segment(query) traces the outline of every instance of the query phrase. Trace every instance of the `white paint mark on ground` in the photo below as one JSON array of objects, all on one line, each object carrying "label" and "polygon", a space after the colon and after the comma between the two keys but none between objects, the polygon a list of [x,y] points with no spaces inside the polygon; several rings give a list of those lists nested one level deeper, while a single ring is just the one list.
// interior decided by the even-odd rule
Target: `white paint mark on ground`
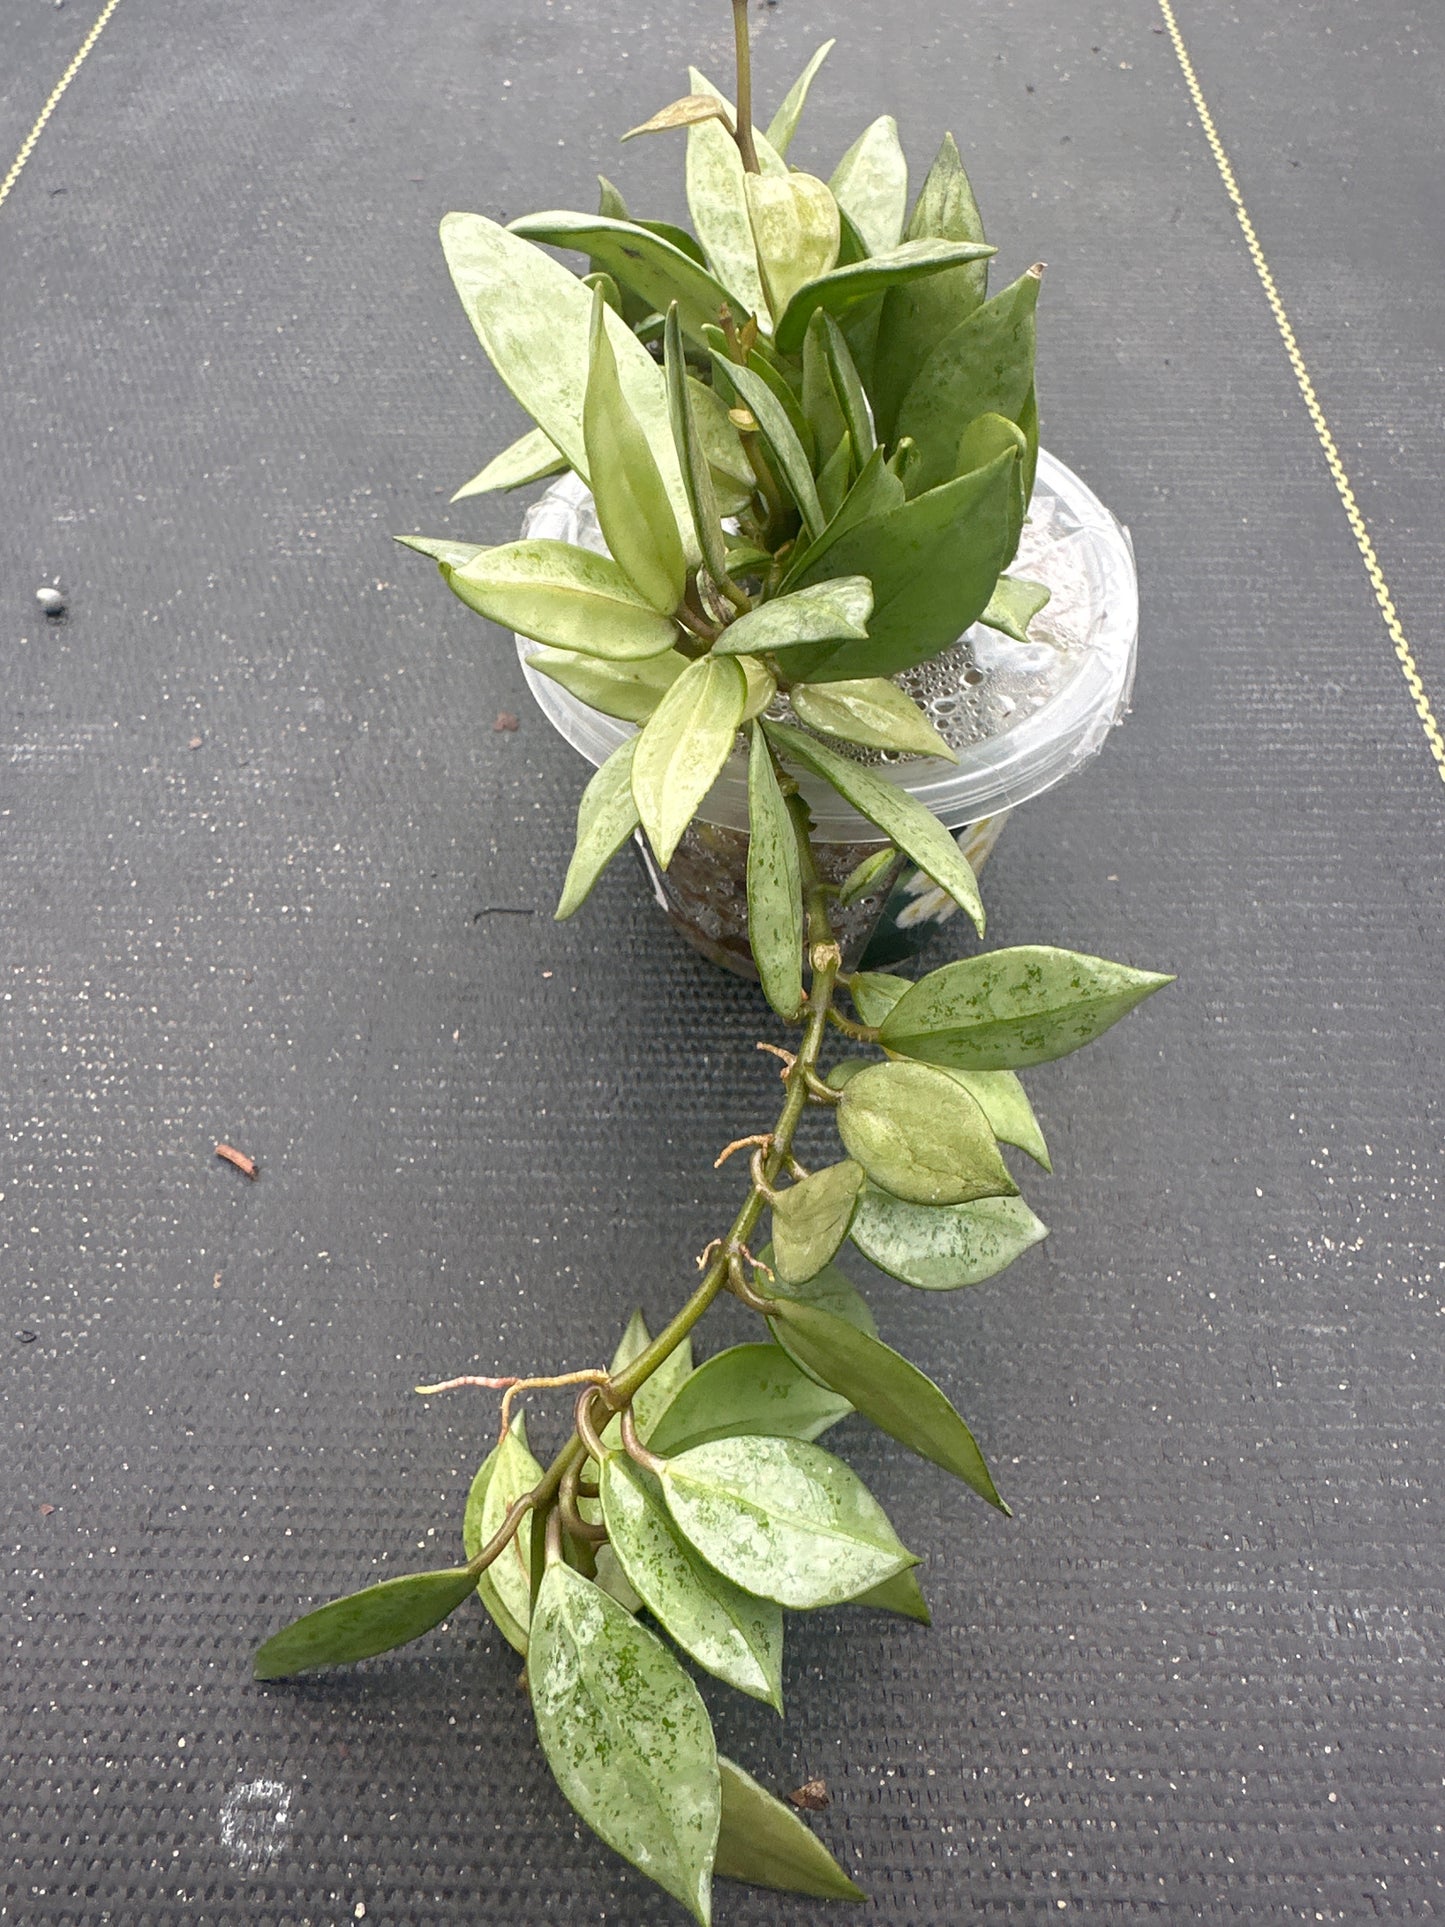
[{"label": "white paint mark on ground", "polygon": [[292,1795],[290,1789],[277,1780],[261,1779],[239,1784],[227,1795],[220,1812],[220,1839],[234,1866],[252,1873],[271,1865],[282,1847],[288,1826]]}]

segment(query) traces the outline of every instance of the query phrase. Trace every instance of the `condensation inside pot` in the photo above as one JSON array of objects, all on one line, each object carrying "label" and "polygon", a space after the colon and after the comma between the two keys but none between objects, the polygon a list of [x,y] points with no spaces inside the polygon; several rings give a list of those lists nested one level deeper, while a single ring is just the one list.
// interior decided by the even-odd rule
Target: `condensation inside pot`
[{"label": "condensation inside pot", "polygon": [[[640,832],[633,840],[657,902],[682,936],[709,959],[734,973],[757,980],[748,937],[746,879],[747,833],[697,820],[684,833],[667,872],[661,872]],[[939,926],[957,912],[955,901],[900,857],[872,889],[845,906],[834,906],[831,915],[846,970],[887,967],[917,953]],[[821,879],[840,885],[860,863],[884,847],[882,841],[849,843],[815,841],[812,849]],[[1005,812],[954,834],[975,872],[980,871],[1009,814]]]}]

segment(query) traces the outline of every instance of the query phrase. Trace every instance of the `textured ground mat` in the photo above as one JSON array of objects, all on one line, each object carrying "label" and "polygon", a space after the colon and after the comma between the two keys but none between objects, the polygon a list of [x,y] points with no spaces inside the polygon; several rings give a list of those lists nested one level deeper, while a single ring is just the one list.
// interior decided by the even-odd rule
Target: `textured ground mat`
[{"label": "textured ground mat", "polygon": [[[737,1192],[711,1158],[773,1105],[760,1001],[680,946],[624,863],[573,924],[551,922],[584,771],[531,707],[510,642],[467,614],[390,531],[509,536],[519,503],[445,504],[519,425],[453,298],[434,232],[441,213],[588,204],[596,171],[678,214],[678,151],[614,137],[677,93],[688,56],[725,72],[730,28],[722,1],[412,0],[186,6],[120,0],[0,204],[0,605],[5,737],[0,757],[4,1686],[3,1923],[659,1922],[679,1913],[575,1824],[549,1788],[510,1654],[478,1611],[397,1657],[293,1687],[251,1683],[252,1646],[298,1609],[391,1570],[449,1559],[492,1405],[412,1396],[421,1379],[604,1357],[633,1303],[664,1315]],[[978,1431],[1018,1516],[1010,1524],[858,1424],[839,1437],[926,1563],[934,1629],[839,1609],[793,1627],[785,1720],[717,1693],[721,1744],[779,1791],[821,1776],[833,1798],[816,1823],[887,1924],[981,1919],[1426,1920],[1441,1908],[1440,1143],[1441,769],[1157,0],[1019,0],[1009,6],[787,0],[755,16],[765,96],[836,32],[796,157],[825,171],[868,118],[896,110],[916,168],[953,127],[1009,271],[1048,261],[1039,350],[1044,439],[1132,526],[1145,602],[1135,713],[1095,766],[1014,819],[984,879],[995,941],[1049,941],[1179,973],[1179,984],[1086,1054],[1033,1079],[1058,1174],[1028,1187],[1053,1236],[995,1284],[944,1301],[877,1284],[882,1333],[937,1374]],[[1445,301],[1438,149],[1445,12],[1429,0],[1177,0],[1178,24],[1429,697],[1445,699],[1441,468]],[[97,18],[85,0],[0,0],[0,166],[8,166]],[[720,1920],[813,1923],[823,1907],[720,1888]],[[256,1182],[214,1157],[223,1139],[260,1161]],[[39,615],[34,590],[58,576],[68,613]]]}]

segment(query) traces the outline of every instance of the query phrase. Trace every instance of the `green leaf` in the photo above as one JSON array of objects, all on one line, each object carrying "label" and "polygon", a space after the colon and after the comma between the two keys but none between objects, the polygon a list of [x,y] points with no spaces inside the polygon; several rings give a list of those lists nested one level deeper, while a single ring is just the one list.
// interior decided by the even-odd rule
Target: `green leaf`
[{"label": "green leaf", "polygon": [[927,1062],[967,1070],[1019,1068],[1059,1058],[1094,1040],[1145,998],[1174,980],[1170,976],[1136,970],[1098,958],[1041,946],[1021,946],[971,958],[934,971],[914,985],[883,1023],[880,1041],[888,1048]]},{"label": "green leaf", "polygon": [[986,921],[974,874],[948,830],[922,805],[901,788],[865,767],[840,757],[803,732],[783,724],[763,723],[775,746],[819,775],[883,833],[938,885],[967,911],[981,936]]},{"label": "green leaf", "polygon": [[956,1206],[934,1207],[906,1202],[870,1184],[865,1187],[849,1234],[858,1250],[880,1269],[910,1285],[924,1290],[952,1290],[977,1284],[997,1274],[1047,1235],[1047,1230],[1021,1198],[985,1198]]},{"label": "green leaf", "polygon": [[668,1507],[689,1542],[707,1561],[746,1590],[795,1610],[838,1603],[918,1562],[898,1539],[880,1506],[851,1470],[815,1445],[788,1438],[750,1437],[716,1440],[665,1462],[661,1476]]},{"label": "green leaf", "polygon": [[740,616],[725,629],[712,648],[715,655],[766,654],[821,640],[825,637],[864,637],[872,603],[871,587],[864,577],[838,577],[805,590],[772,598]]},{"label": "green leaf", "polygon": [[877,888],[883,888],[883,881],[893,869],[898,860],[897,852],[890,843],[863,859],[839,886],[837,899],[840,907],[845,907]]},{"label": "green leaf", "polygon": [[[632,1402],[633,1417],[640,1438],[645,1442],[650,1438],[653,1427],[694,1371],[692,1341],[686,1336],[642,1385]],[[642,1310],[635,1309],[610,1363],[609,1376],[615,1379],[645,1351],[652,1341]],[[613,1450],[621,1447],[620,1419],[614,1416],[607,1424],[601,1435],[602,1442]]]},{"label": "green leaf", "polygon": [[490,461],[477,475],[450,498],[453,503],[490,491],[511,490],[564,471],[569,464],[541,430],[534,429],[529,431]]},{"label": "green leaf", "polygon": [[[643,1602],[627,1578],[613,1549],[609,1544],[604,1543],[597,1546],[595,1553],[596,1568],[594,1583],[604,1590],[628,1612],[634,1615],[642,1610]],[[600,1521],[600,1510],[596,1501],[578,1500],[584,1515],[592,1524]]]},{"label": "green leaf", "polygon": [[1039,425],[1036,386],[1031,388],[1017,420],[1025,438],[1026,450],[1024,467],[1023,490],[1026,501],[1031,499],[1034,489],[1039,449]]},{"label": "green leaf", "polygon": [[638,737],[631,781],[640,819],[660,866],[665,870],[685,829],[707,795],[732,750],[747,693],[745,674],[735,660],[714,653],[689,663],[670,688]]},{"label": "green leaf", "polygon": [[817,488],[820,505],[825,516],[835,514],[846,495],[853,466],[851,445],[846,435],[836,443],[832,453],[820,469],[817,476]]},{"label": "green leaf", "polygon": [[655,1426],[674,1398],[694,1373],[692,1342],[686,1337],[640,1388],[633,1401],[633,1415],[639,1435],[644,1442],[649,1441]]},{"label": "green leaf", "polygon": [[[861,1294],[837,1265],[828,1262],[813,1278],[794,1285],[775,1273],[773,1279],[762,1287],[770,1297],[784,1297],[820,1307],[871,1336],[877,1336],[877,1327],[871,1311]],[[789,1352],[793,1362],[813,1383],[826,1390],[809,1366]],[[788,1351],[786,1330],[775,1322],[770,1328],[776,1341]],[[772,1266],[775,1254],[770,1242],[759,1255],[763,1264]]]},{"label": "green leaf", "polygon": [[710,1879],[719,1826],[721,1798],[715,1745],[708,1716],[697,1689],[662,1642],[606,1593],[560,1562],[547,1567],[534,1612],[528,1675],[539,1738],[558,1785],[583,1820],[608,1844],[688,1908],[705,1927],[710,1922]]},{"label": "green leaf", "polygon": [[796,579],[804,583],[843,574],[864,574],[874,584],[875,606],[868,644],[835,648],[806,659],[796,673],[811,681],[894,674],[932,656],[956,640],[986,608],[1001,569],[1010,561],[1017,543],[1017,507],[1020,495],[1019,446],[1012,434],[985,462],[947,483],[855,525],[822,545]]},{"label": "green leaf", "polygon": [[822,1899],[861,1900],[867,1898],[795,1812],[768,1792],[729,1759],[719,1755],[722,1797],[721,1823],[714,1872],[718,1876],[784,1892],[799,1893]]},{"label": "green leaf", "polygon": [[783,481],[797,507],[808,535],[814,539],[823,533],[825,522],[808,457],[786,412],[767,381],[754,370],[734,363],[719,363],[715,355],[714,360],[752,414]]},{"label": "green leaf", "polygon": [[899,409],[895,433],[913,437],[921,459],[907,481],[914,496],[950,479],[959,471],[958,444],[965,428],[983,414],[999,414],[1016,423],[1033,384],[1035,345],[1035,314],[1042,269],[1034,267],[963,320],[934,348],[910,385]]},{"label": "green leaf", "polygon": [[868,126],[843,156],[831,178],[832,191],[861,234],[872,257],[880,256],[900,244],[907,207],[908,173],[895,119],[885,114]]},{"label": "green leaf", "polygon": [[746,174],[745,190],[759,268],[771,312],[781,314],[799,287],[829,272],[837,261],[840,236],[838,206],[827,186],[810,174],[794,172],[784,175]]},{"label": "green leaf", "polygon": [[686,585],[686,569],[680,537],[667,493],[646,437],[627,404],[617,378],[616,362],[604,324],[606,308],[599,291],[594,297],[590,368],[584,404],[584,434],[597,518],[609,551],[638,592],[662,614],[669,615],[682,601]]},{"label": "green leaf", "polygon": [[483,545],[417,536],[394,536],[394,540],[400,545],[436,560],[442,566],[444,574],[447,568],[460,568],[476,558],[489,552]]},{"label": "green leaf", "polygon": [[775,1342],[735,1346],[704,1362],[677,1391],[648,1436],[648,1447],[666,1458],[721,1437],[761,1434],[813,1441],[852,1410],[848,1403],[810,1377]]},{"label": "green leaf", "polygon": [[[892,441],[898,407],[921,366],[938,342],[981,304],[987,293],[988,261],[981,260],[950,269],[891,291],[884,302],[880,319],[873,395],[880,435]],[[966,243],[983,243],[987,237],[953,135],[946,135],[921,191],[905,232],[908,240],[938,239]]]},{"label": "green leaf", "polygon": [[814,573],[821,577],[834,573],[820,568],[822,560],[842,537],[858,526],[903,505],[906,498],[902,484],[889,468],[882,449],[874,449],[841,505],[817,541],[804,544],[784,575],[780,588],[786,594],[806,575]]},{"label": "green leaf", "polygon": [[778,1014],[790,1021],[797,1017],[803,1001],[802,957],[804,934],[802,879],[797,835],[775,773],[771,754],[761,727],[755,722],[750,725],[748,788],[749,832],[746,878],[749,940],[765,997]]},{"label": "green leaf", "polygon": [[[582,422],[589,359],[592,295],[579,279],[536,246],[479,215],[451,213],[442,222],[441,237],[451,275],[474,330],[504,383],[580,476],[589,483]],[[609,315],[606,325],[616,358],[621,388],[651,447],[674,509],[688,561],[696,560],[697,551],[669,423],[662,371],[620,316]]]},{"label": "green leaf", "polygon": [[686,665],[687,659],[674,648],[654,657],[622,662],[607,662],[570,652],[541,648],[529,655],[527,666],[561,685],[581,701],[604,714],[639,724],[650,716],[663,695]]},{"label": "green leaf", "polygon": [[863,1180],[863,1168],[849,1159],[813,1174],[776,1194],[772,1202],[773,1254],[777,1274],[786,1284],[807,1282],[829,1264],[846,1237]]},{"label": "green leaf", "polygon": [[509,231],[537,243],[582,251],[664,316],[675,301],[684,330],[700,342],[703,325],[716,322],[729,297],[720,283],[683,250],[639,222],[557,209],[527,216],[511,223]]},{"label": "green leaf", "polygon": [[810,316],[820,305],[836,316],[861,301],[907,283],[971,261],[987,258],[996,250],[976,244],[929,240],[907,242],[864,260],[839,267],[801,287],[792,298],[774,333],[779,351],[792,354],[799,352]]},{"label": "green leaf", "polygon": [[957,763],[957,754],[941,737],[918,704],[897,685],[885,678],[867,678],[815,684],[796,683],[788,693],[798,718],[812,729],[845,740],[873,747],[926,756],[940,756]]},{"label": "green leaf", "polygon": [[1051,592],[1046,586],[1022,577],[1005,576],[999,577],[989,603],[978,620],[1022,643],[1030,641],[1028,630],[1030,624],[1050,600]]},{"label": "green leaf", "polygon": [[655,1478],[621,1453],[613,1452],[603,1462],[600,1473],[602,1512],[611,1543],[631,1585],[664,1629],[699,1665],[751,1697],[769,1702],[781,1714],[782,1612],[774,1602],[757,1599],[706,1565],[683,1537],[666,1508]]},{"label": "green leaf", "polygon": [[836,43],[831,37],[813,55],[802,72],[789,90],[767,129],[767,139],[778,154],[785,157],[797,128],[811,84],[828,53]]},{"label": "green leaf", "polygon": [[690,394],[678,312],[675,305],[668,309],[664,340],[664,362],[671,422],[703,561],[715,581],[725,580],[728,574],[724,540],[717,495]]},{"label": "green leaf", "polygon": [[640,819],[632,791],[633,762],[639,738],[629,738],[613,752],[590,779],[580,801],[574,850],[554,919],[565,920],[577,912],[601,875],[640,824]]},{"label": "green leaf", "polygon": [[848,982],[849,993],[860,1021],[871,1027],[878,1027],[892,1008],[912,986],[909,980],[884,972],[857,971],[853,973]]},{"label": "green leaf", "polygon": [[609,1367],[609,1376],[615,1378],[639,1357],[651,1342],[651,1335],[643,1313],[640,1308],[635,1308],[613,1354]]},{"label": "green leaf", "polygon": [[[816,454],[814,433],[799,398],[782,369],[762,346],[758,345],[751,350],[746,359],[746,366],[765,381],[783,408],[811,464]],[[718,329],[715,337],[710,334],[709,343],[715,354],[727,348],[726,336]]]},{"label": "green leaf", "polygon": [[849,1603],[895,1613],[914,1620],[926,1626],[932,1623],[931,1614],[914,1571],[908,1570],[857,1596]]},{"label": "green leaf", "polygon": [[[500,1530],[507,1508],[542,1479],[543,1469],[527,1448],[524,1418],[519,1413],[506,1438],[492,1451],[476,1475],[467,1501],[463,1524],[463,1542],[469,1560]],[[531,1601],[530,1574],[532,1518],[529,1513],[522,1521],[512,1541],[481,1575],[476,1588],[488,1613],[511,1646],[521,1655],[527,1654]]]},{"label": "green leaf", "polygon": [[721,120],[731,133],[731,119],[725,115],[720,102],[714,94],[689,94],[669,104],[643,123],[627,131],[619,138],[624,142],[645,134],[670,130],[710,120]]},{"label": "green leaf", "polygon": [[608,557],[556,540],[533,538],[483,550],[463,567],[441,566],[450,588],[467,606],[503,626],[553,646],[615,660],[655,656],[671,648],[677,636],[676,626],[641,595],[619,564]]},{"label": "green leaf", "polygon": [[936,1205],[964,1203],[980,1197],[1017,1195],[1017,1187],[1004,1164],[982,1109],[962,1087],[932,1065],[900,1061],[872,1065],[849,1080],[834,1114],[845,1147],[878,1185],[914,1203]]},{"label": "green leaf", "polygon": [[840,1060],[830,1069],[825,1080],[829,1088],[840,1093],[849,1081],[876,1060],[859,1057]]},{"label": "green leaf", "polygon": [[871,412],[862,381],[843,333],[830,314],[820,308],[809,324],[809,333],[813,332],[821,315],[821,344],[826,354],[834,392],[842,409],[858,467],[860,472],[876,446]]},{"label": "green leaf", "polygon": [[1043,1133],[1022,1085],[1015,1073],[1009,1070],[969,1071],[950,1068],[948,1073],[970,1093],[983,1111],[996,1138],[1023,1150],[1047,1171],[1053,1171]]},{"label": "green leaf", "polygon": [[330,1603],[298,1619],[265,1641],[253,1658],[254,1677],[261,1680],[283,1678],[317,1667],[351,1663],[400,1647],[436,1626],[469,1597],[476,1583],[466,1567],[399,1576]]},{"label": "green leaf", "polygon": [[812,431],[820,466],[831,458],[840,444],[849,439],[849,425],[834,383],[832,367],[828,356],[826,331],[830,318],[820,310],[810,320],[802,350],[802,409]]},{"label": "green leaf", "polygon": [[780,1299],[775,1322],[788,1330],[790,1350],[877,1427],[918,1455],[955,1474],[990,1503],[1008,1513],[973,1436],[946,1396],[930,1378],[891,1348],[818,1307]]},{"label": "green leaf", "polygon": [[744,672],[747,690],[741,721],[745,724],[753,722],[769,707],[777,693],[777,680],[770,669],[756,656],[744,655],[737,659]]},{"label": "green leaf", "polygon": [[697,433],[710,468],[722,515],[734,515],[750,501],[756,488],[756,482],[736,428],[729,418],[727,405],[714,389],[694,377],[688,376],[687,386]]}]

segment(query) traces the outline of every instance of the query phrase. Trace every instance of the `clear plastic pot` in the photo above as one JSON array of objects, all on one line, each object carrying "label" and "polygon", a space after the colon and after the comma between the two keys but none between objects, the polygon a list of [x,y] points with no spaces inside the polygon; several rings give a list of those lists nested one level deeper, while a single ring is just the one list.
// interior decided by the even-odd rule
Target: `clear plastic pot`
[{"label": "clear plastic pot", "polygon": [[[1030,514],[1011,573],[1043,582],[1053,593],[1022,645],[977,623],[950,649],[898,679],[925,708],[960,760],[867,757],[881,775],[907,789],[951,828],[976,871],[981,868],[1011,811],[1047,790],[1090,760],[1127,709],[1134,672],[1138,624],[1137,577],[1129,534],[1072,470],[1042,450]],[[746,927],[747,778],[745,753],[739,744],[663,875],[639,836],[638,848],[660,905],[687,940],[718,964],[752,977]],[[838,914],[847,967],[885,967],[917,952],[956,908],[927,878],[901,864],[872,893]],[[518,636],[518,653],[537,704],[562,735],[595,767],[635,731],[635,726],[593,710],[529,664],[538,645]],[[799,783],[812,809],[819,868],[829,881],[839,881],[882,843],[877,830],[818,779],[804,774]],[[605,549],[586,487],[574,473],[560,477],[526,513],[524,533]]]}]

